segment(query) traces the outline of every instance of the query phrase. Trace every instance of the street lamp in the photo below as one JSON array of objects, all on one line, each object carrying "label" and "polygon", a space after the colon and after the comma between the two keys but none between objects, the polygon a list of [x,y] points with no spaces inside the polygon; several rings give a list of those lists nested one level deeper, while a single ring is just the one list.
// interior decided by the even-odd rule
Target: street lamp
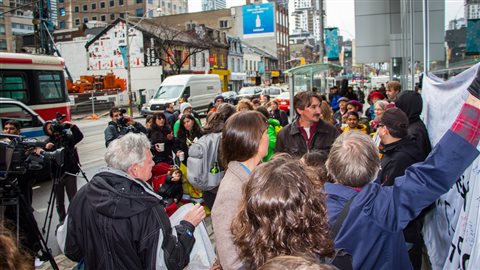
[{"label": "street lamp", "polygon": [[[127,74],[128,86],[127,84],[129,99],[129,113],[132,118],[133,116],[133,96],[131,84],[131,74],[130,55],[130,51],[129,30],[130,32],[129,23],[129,16],[128,9],[125,15],[125,17],[126,42],[126,46],[127,66]],[[154,9],[149,9],[148,9],[140,19],[132,28],[134,28],[139,24],[146,18],[147,18],[148,13]],[[158,13],[160,13],[162,9],[158,7],[158,8],[155,9]]]}]

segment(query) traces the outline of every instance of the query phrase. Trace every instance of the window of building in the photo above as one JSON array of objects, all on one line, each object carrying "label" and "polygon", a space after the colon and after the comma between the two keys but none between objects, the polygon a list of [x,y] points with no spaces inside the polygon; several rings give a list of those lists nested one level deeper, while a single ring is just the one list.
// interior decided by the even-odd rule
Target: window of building
[{"label": "window of building", "polygon": [[83,20],[84,23],[88,23],[89,20],[88,17],[84,17]]},{"label": "window of building", "polygon": [[80,19],[75,19],[75,26],[79,26],[80,24]]},{"label": "window of building", "polygon": [[75,5],[74,10],[76,13],[80,12],[79,6],[76,6]]},{"label": "window of building", "polygon": [[162,1],[162,7],[165,7],[165,1]]},{"label": "window of building", "polygon": [[92,21],[96,21],[97,19],[96,15],[95,17],[94,15],[92,18]]},{"label": "window of building", "polygon": [[143,3],[143,0],[136,0],[137,5],[138,4]]},{"label": "window of building", "polygon": [[106,4],[105,6],[105,2],[100,2],[100,8],[103,8],[101,9],[105,8]]},{"label": "window of building", "polygon": [[65,21],[60,21],[59,24],[59,28],[62,29],[66,28],[66,24]]},{"label": "window of building", "polygon": [[153,4],[153,0],[148,0],[148,4]]},{"label": "window of building", "polygon": [[91,5],[91,9],[94,10],[96,10],[97,6],[97,4],[96,3],[92,3]]},{"label": "window of building", "polygon": [[85,3],[82,7],[83,12],[84,11],[87,11],[88,9],[88,5],[86,4]]},{"label": "window of building", "polygon": [[171,8],[171,3],[168,3],[167,6],[170,10]]},{"label": "window of building", "polygon": [[195,67],[197,66],[197,54],[193,54],[191,58],[192,58],[192,66]]},{"label": "window of building", "polygon": [[220,20],[219,23],[219,27],[222,28],[228,28],[228,20]]},{"label": "window of building", "polygon": [[120,18],[124,18],[125,17],[125,13],[120,13],[119,16]]},{"label": "window of building", "polygon": [[59,8],[59,11],[58,12],[60,16],[65,16],[66,15],[65,8]]},{"label": "window of building", "polygon": [[114,7],[115,3],[114,4],[114,0],[110,0],[109,2],[109,6],[112,7]]},{"label": "window of building", "polygon": [[110,20],[115,20],[115,15],[116,14],[112,13],[110,15]]},{"label": "window of building", "polygon": [[104,15],[103,14],[100,18],[101,21],[106,21],[106,16]]},{"label": "window of building", "polygon": [[124,2],[123,0],[118,0],[118,4],[119,6],[123,6]]},{"label": "window of building", "polygon": [[177,9],[177,5],[175,3],[173,6],[173,10],[176,11]]},{"label": "window of building", "polygon": [[206,61],[205,53],[203,52],[202,51],[201,57],[202,67],[205,67]]},{"label": "window of building", "polygon": [[64,3],[64,0],[58,0],[59,3]]},{"label": "window of building", "polygon": [[144,11],[143,8],[139,8],[138,10],[137,8],[135,12],[137,17],[141,17],[144,15]]},{"label": "window of building", "polygon": [[[0,34],[5,34],[6,30],[5,31],[5,26],[4,25],[0,25]],[[12,29],[13,27],[13,22],[12,24]]]},{"label": "window of building", "polygon": [[0,50],[5,50],[7,49],[7,45],[6,40],[0,40]]}]

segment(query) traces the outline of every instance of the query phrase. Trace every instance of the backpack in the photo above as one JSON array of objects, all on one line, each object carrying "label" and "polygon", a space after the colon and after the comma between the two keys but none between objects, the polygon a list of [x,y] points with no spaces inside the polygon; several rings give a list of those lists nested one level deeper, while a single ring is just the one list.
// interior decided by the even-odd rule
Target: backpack
[{"label": "backpack", "polygon": [[189,156],[187,162],[187,172],[186,176],[191,185],[204,191],[209,191],[219,186],[220,182],[224,175],[225,171],[219,165],[218,158],[219,146],[221,139],[221,133],[213,133],[204,135],[195,143],[190,146],[189,151]]}]

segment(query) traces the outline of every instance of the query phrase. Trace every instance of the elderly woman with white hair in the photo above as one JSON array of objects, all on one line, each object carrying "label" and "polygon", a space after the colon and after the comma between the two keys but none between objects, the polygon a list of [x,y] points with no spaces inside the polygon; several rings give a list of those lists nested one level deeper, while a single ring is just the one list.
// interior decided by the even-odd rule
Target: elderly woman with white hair
[{"label": "elderly woman with white hair", "polygon": [[85,260],[86,269],[183,269],[189,262],[189,255],[195,242],[193,234],[195,227],[206,217],[202,206],[196,205],[187,213],[179,225],[175,227],[176,237],[172,233],[172,228],[168,217],[162,205],[160,196],[156,194],[146,182],[150,178],[153,165],[150,142],[145,135],[129,133],[111,142],[105,155],[105,159],[108,166],[97,173],[90,182],[78,192],[70,206],[65,224],[60,230],[67,233],[63,240],[60,232],[58,239],[61,247],[67,257],[75,261]]}]

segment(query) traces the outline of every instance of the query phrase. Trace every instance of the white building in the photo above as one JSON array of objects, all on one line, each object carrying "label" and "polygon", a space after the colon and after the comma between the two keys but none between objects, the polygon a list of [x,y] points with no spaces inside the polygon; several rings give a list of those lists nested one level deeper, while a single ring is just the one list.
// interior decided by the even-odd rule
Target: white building
[{"label": "white building", "polygon": [[[226,0],[202,0],[202,11],[206,11],[213,10],[222,9],[226,8]],[[194,1],[199,1],[197,0],[196,0]]]}]

